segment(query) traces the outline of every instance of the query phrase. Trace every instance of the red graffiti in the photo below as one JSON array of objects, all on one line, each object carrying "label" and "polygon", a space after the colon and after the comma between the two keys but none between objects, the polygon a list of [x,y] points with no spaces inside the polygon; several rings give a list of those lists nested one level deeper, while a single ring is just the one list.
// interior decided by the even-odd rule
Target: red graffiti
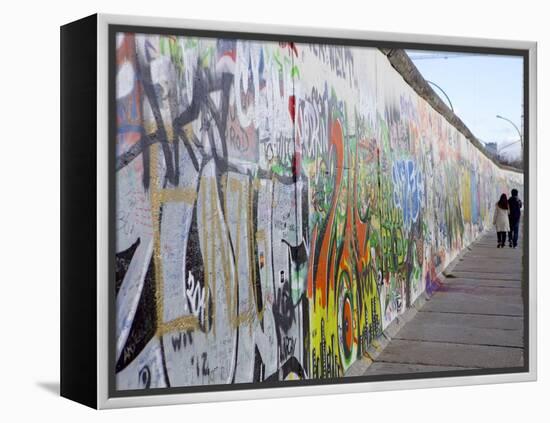
[{"label": "red graffiti", "polygon": [[295,122],[295,95],[291,95],[290,97],[289,95],[288,107],[289,113],[293,122]]},{"label": "red graffiti", "polygon": [[[335,195],[332,197],[331,206],[318,257],[314,257],[309,263],[308,276],[308,293],[312,293],[312,286],[320,290],[320,301],[322,307],[326,307],[328,289],[334,290],[336,271],[336,255],[333,251],[335,247],[333,234],[338,204],[338,194],[341,189],[343,174],[344,156],[343,131],[340,122],[337,120],[332,123],[330,131],[330,141],[335,150],[336,156],[336,176],[334,188]],[[315,251],[318,234],[319,230],[316,225],[313,232],[312,243],[312,251]]]},{"label": "red graffiti", "polygon": [[281,42],[279,43],[280,47],[284,48],[288,47],[291,51],[293,53],[297,56],[298,56],[298,51],[296,46],[294,42]]}]

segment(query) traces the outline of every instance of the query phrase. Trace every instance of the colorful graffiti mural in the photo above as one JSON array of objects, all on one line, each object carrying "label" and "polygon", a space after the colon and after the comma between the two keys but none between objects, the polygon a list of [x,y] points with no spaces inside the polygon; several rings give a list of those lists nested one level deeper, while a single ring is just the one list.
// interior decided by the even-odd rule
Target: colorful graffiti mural
[{"label": "colorful graffiti mural", "polygon": [[438,272],[490,224],[490,210],[499,193],[522,185],[522,175],[499,169],[417,95],[376,49],[300,44],[121,33],[116,36],[116,270],[116,389],[129,389],[341,377],[388,325],[423,293],[438,288]]}]

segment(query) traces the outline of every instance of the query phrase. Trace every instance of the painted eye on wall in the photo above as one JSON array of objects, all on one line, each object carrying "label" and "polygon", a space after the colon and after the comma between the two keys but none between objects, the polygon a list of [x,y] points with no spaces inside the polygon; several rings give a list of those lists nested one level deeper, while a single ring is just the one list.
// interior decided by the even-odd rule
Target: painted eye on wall
[{"label": "painted eye on wall", "polygon": [[338,334],[341,359],[345,366],[350,364],[353,356],[354,344],[354,305],[351,287],[350,277],[346,271],[342,271],[339,278],[338,285]]}]

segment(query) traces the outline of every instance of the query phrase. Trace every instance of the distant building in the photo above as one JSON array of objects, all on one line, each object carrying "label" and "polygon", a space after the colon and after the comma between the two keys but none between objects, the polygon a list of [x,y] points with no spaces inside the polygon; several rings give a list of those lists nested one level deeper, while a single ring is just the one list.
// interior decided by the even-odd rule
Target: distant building
[{"label": "distant building", "polygon": [[490,142],[485,144],[486,151],[492,156],[495,157],[497,156],[498,148],[498,146],[496,142]]}]

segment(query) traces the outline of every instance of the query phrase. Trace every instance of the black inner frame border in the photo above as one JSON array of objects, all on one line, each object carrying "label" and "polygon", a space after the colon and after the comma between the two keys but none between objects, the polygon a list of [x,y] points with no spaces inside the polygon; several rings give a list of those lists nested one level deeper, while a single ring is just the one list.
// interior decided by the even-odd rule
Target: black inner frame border
[{"label": "black inner frame border", "polygon": [[[419,379],[524,373],[529,372],[529,298],[529,213],[523,213],[523,255],[522,284],[524,333],[523,358],[524,365],[520,367],[422,372],[383,375],[355,376],[336,378],[206,385],[128,390],[116,390],[115,361],[116,357],[115,340],[116,297],[115,292],[115,252],[116,174],[115,168],[117,123],[116,125],[116,33],[135,33],[161,35],[192,36],[206,38],[221,38],[279,42],[289,42],[377,48],[472,53],[523,57],[523,140],[524,210],[530,210],[529,193],[529,84],[530,80],[529,67],[529,49],[468,46],[413,42],[387,41],[280,34],[195,29],[115,24],[108,24],[108,152],[108,247],[109,251],[108,268],[108,398],[228,391],[251,391],[257,389],[280,388],[323,385],[335,385],[383,381],[393,381]],[[334,394],[339,392],[336,385]]]}]

